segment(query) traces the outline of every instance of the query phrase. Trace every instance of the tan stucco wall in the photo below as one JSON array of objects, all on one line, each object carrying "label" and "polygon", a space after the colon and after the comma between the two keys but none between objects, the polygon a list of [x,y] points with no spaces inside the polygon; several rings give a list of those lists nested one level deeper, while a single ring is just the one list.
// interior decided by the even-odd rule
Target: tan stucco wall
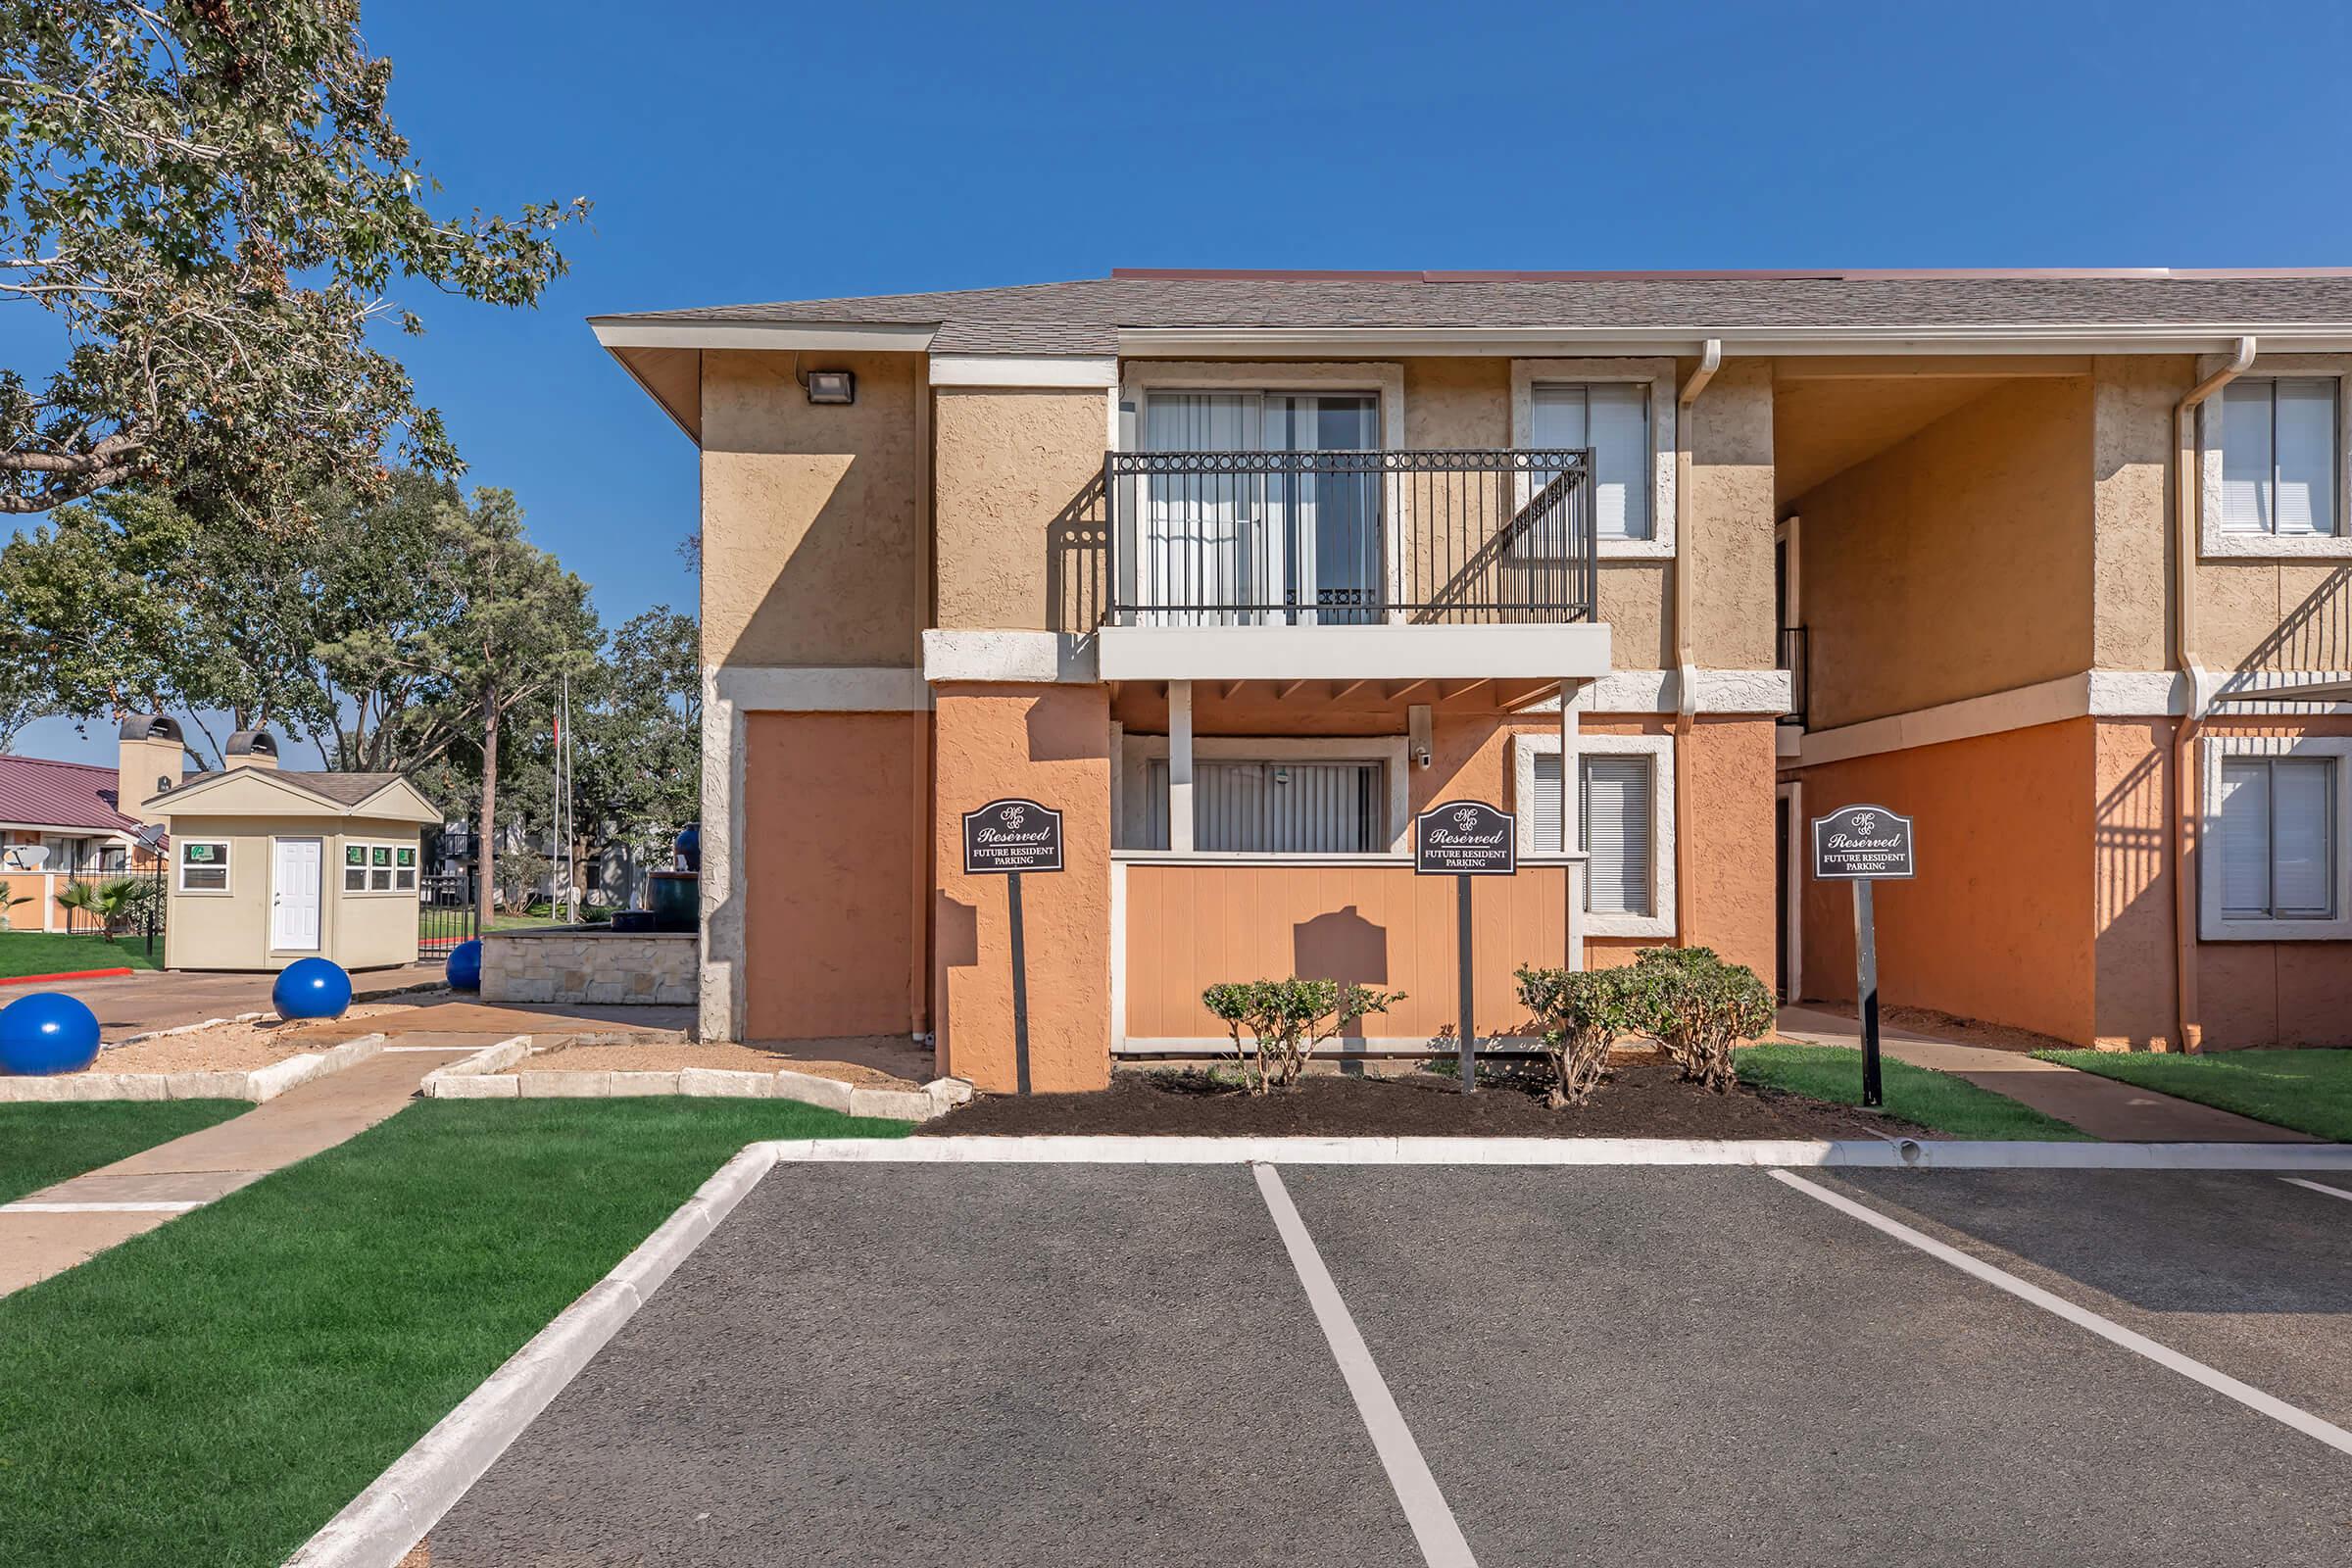
[{"label": "tan stucco wall", "polygon": [[2008,382],[1799,498],[1802,617],[1811,630],[1811,724],[1826,728],[2021,686],[2088,668],[2092,651],[2092,387],[2088,377]]},{"label": "tan stucco wall", "polygon": [[168,968],[273,971],[311,953],[272,951],[270,940],[274,841],[279,838],[316,838],[321,841],[319,946],[316,953],[353,970],[414,962],[417,955],[417,892],[345,893],[341,885],[343,844],[348,840],[416,848],[420,833],[416,824],[339,817],[173,816],[169,820],[174,846],[192,839],[229,843],[230,889],[224,894],[179,892],[176,859],[169,872],[165,962]]},{"label": "tan stucco wall", "polygon": [[1102,390],[1006,390],[944,388],[935,393],[938,625],[947,628],[1004,628],[1091,631],[1101,612],[1103,514],[1100,491],[1107,430],[1107,399]]},{"label": "tan stucco wall", "polygon": [[917,398],[918,360],[912,355],[824,355],[819,368],[854,370],[858,400],[851,406],[811,406],[794,378],[792,355],[713,351],[704,356],[703,536],[703,662],[708,665],[918,666],[927,597],[919,584]]},{"label": "tan stucco wall", "polygon": [[2094,668],[2158,669],[2170,665],[2170,580],[2174,406],[2192,380],[2193,363],[2182,357],[2113,356],[2093,361]]},{"label": "tan stucco wall", "polygon": [[[1773,559],[1776,517],[1773,456],[1772,367],[1768,361],[1738,360],[1726,363],[1687,416],[1692,420],[1689,518],[1693,538],[1679,542],[1691,573],[1692,653],[1699,667],[1769,668],[1775,664],[1777,614],[1774,593]],[[1660,668],[1675,662],[1670,657],[1658,660]],[[1614,662],[1624,668],[1631,662],[1619,655]]]},{"label": "tan stucco wall", "polygon": [[1001,875],[966,876],[961,869],[961,813],[997,799],[1020,796],[1063,812],[1064,871],[1024,875],[1023,897],[1032,1086],[1041,1092],[1098,1089],[1109,1082],[1110,798],[1109,719],[1104,686],[941,685],[937,690],[935,758],[936,956],[934,1006],[942,1072],[966,1077],[985,1092],[1009,1092],[1015,1085],[1015,1050],[1008,944],[1007,879]]}]

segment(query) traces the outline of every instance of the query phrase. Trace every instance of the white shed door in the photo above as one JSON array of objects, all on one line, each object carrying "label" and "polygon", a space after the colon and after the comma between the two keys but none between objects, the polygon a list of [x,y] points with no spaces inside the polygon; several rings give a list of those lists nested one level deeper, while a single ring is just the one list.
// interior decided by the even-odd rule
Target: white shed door
[{"label": "white shed door", "polygon": [[322,860],[321,841],[317,839],[278,839],[275,844],[270,945],[273,951],[315,952],[318,949]]}]

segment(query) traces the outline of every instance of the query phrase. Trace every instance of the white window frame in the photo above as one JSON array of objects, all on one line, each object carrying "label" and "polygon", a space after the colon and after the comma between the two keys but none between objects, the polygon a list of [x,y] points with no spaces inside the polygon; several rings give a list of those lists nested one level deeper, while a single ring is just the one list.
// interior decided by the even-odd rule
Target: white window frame
[{"label": "white window frame", "polygon": [[[391,841],[346,837],[341,842],[346,855],[353,849],[364,851],[368,858],[359,869],[367,873],[364,881],[368,884],[358,888],[350,887],[346,879],[353,867],[339,858],[336,864],[337,876],[336,892],[339,897],[402,898],[419,898],[422,867],[421,847]],[[379,888],[371,885],[374,871],[373,853],[380,848],[392,857],[392,864],[386,868],[391,874],[391,885]],[[399,886],[398,856],[402,849],[409,849],[416,858],[409,868],[413,884],[405,889]]]},{"label": "white window frame", "polygon": [[[1677,816],[1674,776],[1674,738],[1670,735],[1593,733],[1580,729],[1576,738],[1576,759],[1596,755],[1642,755],[1650,758],[1652,832],[1651,853],[1651,914],[1594,911],[1584,913],[1584,934],[1589,937],[1671,938],[1677,930],[1677,893],[1675,873]],[[1561,736],[1555,731],[1515,733],[1512,739],[1513,801],[1518,819],[1519,851],[1523,858],[1552,854],[1536,847],[1534,809],[1536,758],[1561,755]]]},{"label": "white window frame", "polygon": [[1673,559],[1677,554],[1675,527],[1676,461],[1680,436],[1676,416],[1675,361],[1668,359],[1625,358],[1621,359],[1541,359],[1512,361],[1510,425],[1512,447],[1523,450],[1533,445],[1534,393],[1537,386],[1627,382],[1648,384],[1651,456],[1651,537],[1644,539],[1598,539],[1599,559]]},{"label": "white window frame", "polygon": [[[2352,863],[2352,737],[2305,736],[2300,737],[2219,735],[2202,741],[2200,821],[2197,855],[2200,940],[2209,941],[2352,941],[2352,898],[2347,898],[2347,866]],[[2329,759],[2336,764],[2332,821],[2336,915],[2332,918],[2232,918],[2225,912],[2224,881],[2218,861],[2223,761],[2234,758]]]},{"label": "white window frame", "polygon": [[[1385,859],[1409,854],[1410,816],[1410,769],[1405,737],[1194,737],[1195,760],[1328,761],[1384,762],[1389,849],[1373,856],[1336,857],[1319,852],[1196,852],[1182,856],[1173,851],[1121,848],[1114,853],[1120,858],[1211,861],[1273,860]],[[1115,843],[1132,844],[1150,807],[1148,761],[1169,758],[1169,737],[1122,733],[1120,740],[1119,812]]]},{"label": "white window frame", "polygon": [[[2240,380],[2330,379],[2336,382],[2335,532],[2322,536],[2223,530],[2223,475],[2224,395],[2217,390],[2198,409],[2200,557],[2205,558],[2309,559],[2352,558],[2352,357],[2324,355],[2260,356]],[[2227,356],[2205,356],[2197,362],[2200,379],[2228,366]]]},{"label": "white window frame", "polygon": [[[173,893],[197,897],[226,897],[234,894],[234,860],[232,841],[199,836],[173,841],[172,859],[174,867]],[[186,885],[185,874],[190,867],[184,857],[185,848],[199,844],[214,845],[221,851],[220,865],[223,872],[223,885],[219,888],[192,888]]]}]

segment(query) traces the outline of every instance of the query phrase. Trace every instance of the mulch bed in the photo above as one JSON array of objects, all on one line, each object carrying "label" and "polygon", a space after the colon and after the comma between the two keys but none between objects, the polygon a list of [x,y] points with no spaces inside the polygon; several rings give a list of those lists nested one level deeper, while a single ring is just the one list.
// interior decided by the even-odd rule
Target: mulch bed
[{"label": "mulch bed", "polygon": [[1480,1092],[1465,1097],[1451,1078],[1422,1071],[1390,1078],[1329,1074],[1309,1075],[1293,1091],[1252,1098],[1230,1081],[1196,1070],[1118,1073],[1107,1091],[1028,1097],[985,1096],[917,1129],[915,1136],[1001,1135],[1490,1136],[1789,1139],[1923,1136],[1925,1130],[1897,1119],[1767,1089],[1742,1087],[1719,1096],[1682,1082],[1675,1068],[1660,1063],[1621,1063],[1586,1105],[1552,1112],[1530,1086],[1513,1076],[1481,1077]]}]

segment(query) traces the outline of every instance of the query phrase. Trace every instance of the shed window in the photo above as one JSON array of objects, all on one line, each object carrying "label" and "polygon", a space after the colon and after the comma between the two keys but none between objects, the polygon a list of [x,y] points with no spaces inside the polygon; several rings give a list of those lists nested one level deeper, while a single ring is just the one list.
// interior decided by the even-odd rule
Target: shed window
[{"label": "shed window", "polygon": [[183,840],[178,847],[178,890],[184,892],[227,891],[229,887],[229,844],[225,841]]}]

